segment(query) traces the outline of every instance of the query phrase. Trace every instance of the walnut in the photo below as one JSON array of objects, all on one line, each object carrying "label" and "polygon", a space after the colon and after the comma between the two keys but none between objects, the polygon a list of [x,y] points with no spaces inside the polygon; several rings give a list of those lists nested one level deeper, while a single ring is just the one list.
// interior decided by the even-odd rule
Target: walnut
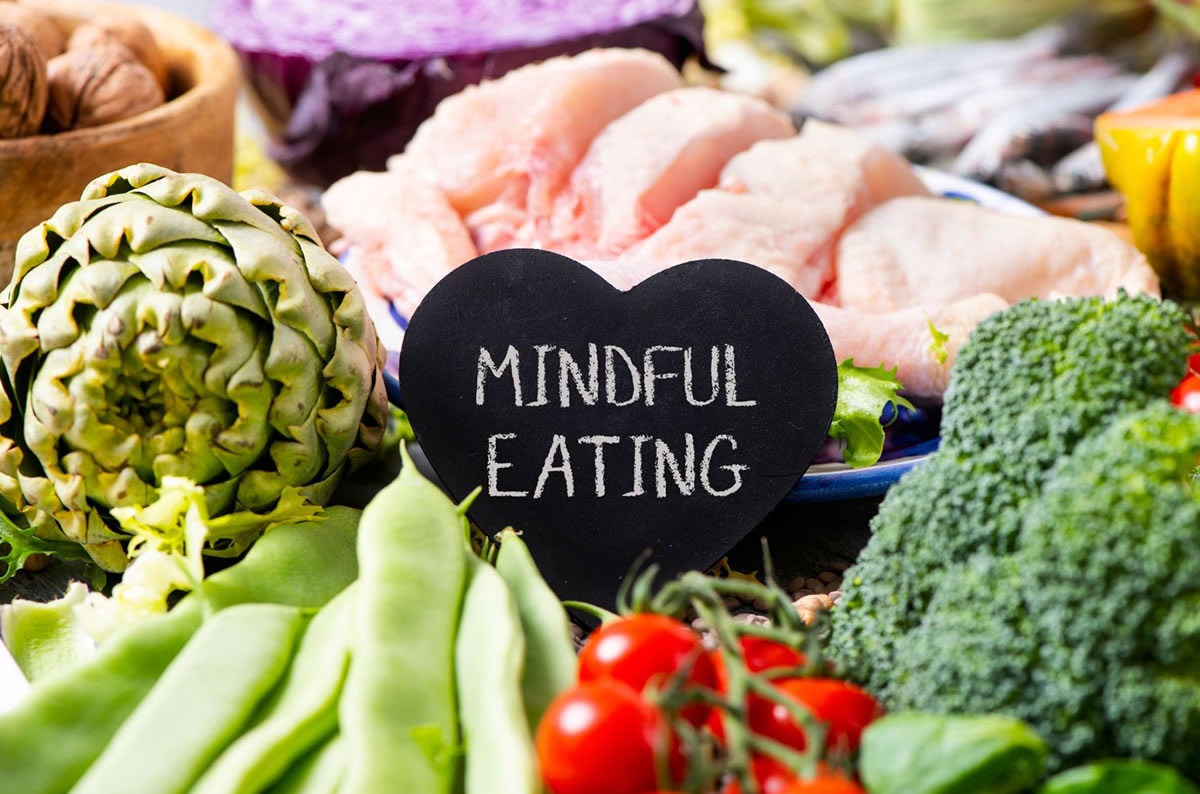
[{"label": "walnut", "polygon": [[24,4],[5,2],[0,2],[0,24],[15,25],[24,29],[36,42],[44,60],[47,61],[65,50],[66,39],[62,30],[50,15],[45,12]]},{"label": "walnut", "polygon": [[94,20],[81,25],[75,29],[66,46],[67,50],[94,49],[115,41],[127,47],[143,65],[149,69],[164,92],[168,91],[168,75],[167,62],[149,28],[138,20],[127,17],[113,19]]},{"label": "walnut", "polygon": [[24,29],[13,25],[0,24],[0,139],[21,137],[34,134],[38,131],[47,107],[47,67],[35,41]]},{"label": "walnut", "polygon": [[100,47],[86,50],[70,50],[52,59],[48,64],[49,98],[46,121],[53,130],[64,130],[102,125],[131,117],[162,104],[165,100],[164,93],[151,72],[124,46],[112,42]]}]

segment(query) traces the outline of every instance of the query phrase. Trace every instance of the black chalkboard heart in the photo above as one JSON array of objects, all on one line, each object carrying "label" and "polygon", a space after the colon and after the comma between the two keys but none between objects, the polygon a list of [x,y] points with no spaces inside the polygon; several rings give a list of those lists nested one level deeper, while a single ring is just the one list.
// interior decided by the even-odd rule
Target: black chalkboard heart
[{"label": "black chalkboard heart", "polygon": [[485,489],[470,509],[471,518],[489,535],[511,525],[521,530],[548,582],[561,597],[610,603],[635,557],[649,546],[667,575],[714,564],[780,502],[806,470],[827,434],[837,395],[836,363],[825,329],[807,302],[788,283],[753,265],[729,260],[701,260],[674,266],[623,292],[575,260],[544,251],[521,249],[489,253],[455,269],[436,284],[410,318],[399,362],[405,406],[419,443],[450,493],[460,500],[479,485]]}]

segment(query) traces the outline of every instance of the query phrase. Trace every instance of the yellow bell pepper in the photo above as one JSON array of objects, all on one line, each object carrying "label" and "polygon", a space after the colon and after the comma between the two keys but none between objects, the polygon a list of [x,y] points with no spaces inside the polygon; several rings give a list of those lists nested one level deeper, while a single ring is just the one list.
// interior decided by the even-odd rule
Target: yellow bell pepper
[{"label": "yellow bell pepper", "polygon": [[1200,299],[1200,90],[1191,90],[1130,110],[1102,114],[1095,123],[1095,137],[1100,147],[1109,182],[1125,196],[1129,224],[1135,244],[1146,256],[1159,275],[1165,294],[1171,297],[1192,300]]}]

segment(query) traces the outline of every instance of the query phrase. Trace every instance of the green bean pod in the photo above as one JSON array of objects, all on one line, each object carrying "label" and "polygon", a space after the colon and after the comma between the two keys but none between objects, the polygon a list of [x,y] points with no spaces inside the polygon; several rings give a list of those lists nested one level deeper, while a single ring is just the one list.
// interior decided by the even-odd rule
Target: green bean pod
[{"label": "green bean pod", "polygon": [[77,781],[200,626],[207,609],[216,610],[246,602],[270,602],[318,608],[357,578],[356,538],[360,511],[336,507],[325,510],[326,520],[281,526],[264,535],[241,561],[207,578],[202,586],[202,598],[191,594],[169,613],[134,624],[101,646],[93,658],[39,681],[15,710],[0,716],[0,769],[4,790],[28,794],[64,794]]},{"label": "green bean pod", "polygon": [[295,649],[296,640],[307,621],[305,611],[296,607],[251,603],[222,611],[204,624],[114,736],[108,746],[75,787],[71,794],[180,794],[186,791],[218,754],[244,729],[256,709],[283,675]]},{"label": "green bean pod", "polygon": [[511,593],[519,615],[526,646],[524,667],[521,683],[525,712],[531,731],[535,731],[542,715],[554,698],[574,684],[578,665],[566,612],[559,600],[543,579],[526,545],[514,530],[504,530],[495,567]]},{"label": "green bean pod", "polygon": [[376,794],[395,791],[407,794],[444,794],[452,790],[457,772],[458,732],[453,666],[456,630],[463,591],[466,555],[456,506],[435,486],[420,476],[402,445],[403,467],[396,480],[381,491],[364,511],[359,534],[360,572],[351,653],[353,658],[339,710],[341,731],[347,743],[348,770],[342,794]]},{"label": "green bean pod", "polygon": [[497,571],[468,552],[467,566],[468,578],[455,651],[455,670],[465,750],[465,794],[537,794],[540,790],[531,732],[526,719],[521,691],[521,682],[525,656],[525,641],[517,608],[505,583]]},{"label": "green bean pod", "polygon": [[329,737],[318,747],[306,755],[287,772],[285,776],[268,790],[268,794],[338,794],[346,768],[346,751],[345,742],[340,734],[335,733]]},{"label": "green bean pod", "polygon": [[351,585],[319,612],[307,628],[283,684],[265,704],[255,724],[223,752],[191,789],[191,794],[257,794],[283,775],[291,764],[337,730],[337,704],[349,662],[350,620],[355,586]]}]

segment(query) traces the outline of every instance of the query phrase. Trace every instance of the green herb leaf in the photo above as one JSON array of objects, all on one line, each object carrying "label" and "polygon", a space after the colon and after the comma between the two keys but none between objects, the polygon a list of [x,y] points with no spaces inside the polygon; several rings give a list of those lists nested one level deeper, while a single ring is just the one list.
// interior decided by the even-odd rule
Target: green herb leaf
[{"label": "green herb leaf", "polygon": [[851,357],[838,366],[839,389],[834,416],[828,436],[844,442],[843,457],[846,463],[855,468],[869,466],[877,462],[883,450],[884,430],[881,418],[886,406],[913,408],[912,403],[897,394],[903,385],[896,379],[896,369],[888,370],[881,366],[872,368],[856,367]]},{"label": "green herb leaf", "polygon": [[1175,769],[1161,764],[1137,760],[1116,760],[1093,763],[1060,773],[1046,782],[1038,794],[1200,794],[1200,789],[1188,781]]},{"label": "green herb leaf", "polygon": [[864,731],[860,759],[860,773],[867,790],[874,794],[1014,794],[1028,790],[1043,774],[1048,754],[1047,745],[1028,725],[1018,719],[997,715],[975,716],[947,716],[918,713],[896,713],[875,721]]},{"label": "green herb leaf", "polygon": [[944,344],[949,340],[949,335],[938,330],[929,319],[928,325],[932,338],[932,342],[929,349],[933,352],[939,364],[945,364],[948,357],[948,352]]}]

